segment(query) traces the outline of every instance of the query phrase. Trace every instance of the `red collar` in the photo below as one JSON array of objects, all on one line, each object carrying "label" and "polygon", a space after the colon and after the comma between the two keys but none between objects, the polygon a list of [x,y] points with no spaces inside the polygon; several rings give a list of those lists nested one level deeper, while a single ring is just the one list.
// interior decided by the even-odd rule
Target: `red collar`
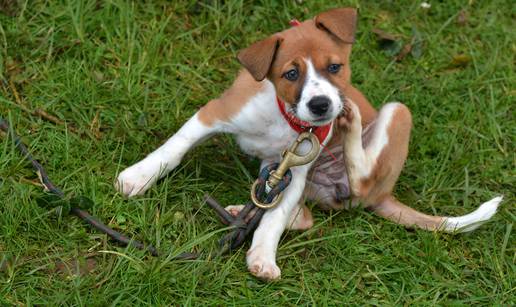
[{"label": "red collar", "polygon": [[323,126],[313,126],[309,123],[301,120],[292,114],[287,112],[285,108],[285,103],[277,96],[277,102],[280,112],[291,128],[295,131],[299,133],[312,129],[312,133],[316,135],[318,139],[321,144],[325,141],[328,136],[332,126],[333,122],[330,123]]}]

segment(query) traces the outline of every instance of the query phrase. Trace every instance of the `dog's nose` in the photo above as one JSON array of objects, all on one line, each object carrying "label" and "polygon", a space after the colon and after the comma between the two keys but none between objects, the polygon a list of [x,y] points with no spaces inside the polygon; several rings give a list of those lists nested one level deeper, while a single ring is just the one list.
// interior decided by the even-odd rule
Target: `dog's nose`
[{"label": "dog's nose", "polygon": [[308,103],[308,107],[311,112],[319,116],[325,114],[328,110],[330,106],[331,102],[329,98],[326,96],[314,96]]}]

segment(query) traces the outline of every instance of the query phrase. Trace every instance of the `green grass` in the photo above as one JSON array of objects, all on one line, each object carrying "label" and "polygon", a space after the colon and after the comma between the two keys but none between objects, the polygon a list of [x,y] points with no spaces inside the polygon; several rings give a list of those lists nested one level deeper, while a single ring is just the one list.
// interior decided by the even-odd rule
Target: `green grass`
[{"label": "green grass", "polygon": [[[44,194],[41,188],[27,182],[37,178],[13,147],[12,139],[0,138],[0,259],[0,305],[141,305],[238,305],[344,305],[515,305],[516,249],[512,229],[515,219],[515,153],[516,119],[514,2],[504,1],[432,1],[428,12],[419,8],[420,1],[351,2],[339,1],[238,1],[150,1],[146,4],[117,1],[22,1],[12,17],[0,13],[0,115],[8,117],[56,182],[69,196],[84,195],[95,201],[92,212],[113,227],[159,247],[165,255],[155,259],[140,251],[118,247],[74,217],[62,216],[37,205]],[[247,202],[249,184],[257,172],[258,162],[240,153],[230,136],[219,136],[188,154],[182,166],[140,198],[125,199],[116,193],[112,184],[118,172],[146,155],[180,127],[201,105],[220,94],[231,82],[239,66],[234,57],[238,49],[288,26],[289,18],[306,19],[327,8],[347,5],[360,6],[360,22],[352,58],[353,80],[376,107],[391,100],[403,101],[413,111],[414,125],[409,158],[395,193],[402,201],[424,212],[446,215],[463,215],[498,194],[506,197],[493,221],[470,234],[452,235],[406,229],[361,210],[327,213],[315,210],[316,227],[304,233],[290,232],[283,237],[278,254],[283,279],[265,284],[248,274],[245,264],[245,247],[225,258],[204,258],[191,262],[176,262],[170,257],[181,251],[215,251],[221,225],[201,199],[206,191],[228,204]],[[415,27],[424,41],[423,54],[418,60],[410,56],[397,63],[379,49],[371,30],[376,27],[402,36],[407,43]],[[28,109],[40,108],[74,126],[79,133],[31,115],[19,107],[8,81],[12,81]],[[85,263],[88,258],[96,263],[88,274],[68,274],[58,263]],[[450,68],[454,56],[466,53],[471,59],[465,67]],[[467,24],[462,26],[456,22],[460,9],[467,11]]]}]

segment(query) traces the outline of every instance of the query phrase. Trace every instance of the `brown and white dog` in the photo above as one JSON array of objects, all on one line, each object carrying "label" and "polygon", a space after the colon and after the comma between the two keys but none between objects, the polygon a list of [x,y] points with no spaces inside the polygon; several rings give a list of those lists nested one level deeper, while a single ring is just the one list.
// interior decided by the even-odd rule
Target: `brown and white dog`
[{"label": "brown and white dog", "polygon": [[[386,218],[406,226],[417,226],[426,230],[459,231],[471,231],[494,215],[503,197],[497,197],[481,205],[476,211],[461,217],[430,216],[408,207],[397,200],[391,193],[407,156],[411,125],[411,112],[402,103],[388,103],[376,111],[362,94],[350,84],[350,56],[357,16],[356,9],[342,8],[321,13],[312,20],[305,21],[256,43],[238,53],[238,59],[245,69],[241,70],[233,85],[218,98],[209,102],[190,119],[164,144],[141,161],[123,171],[118,177],[116,185],[123,195],[132,196],[142,194],[158,180],[176,167],[188,150],[208,137],[223,132],[234,134],[243,151],[262,160],[262,166],[279,161],[282,151],[291,145],[298,135],[290,121],[294,119],[314,127],[329,127],[329,133],[319,138],[333,155],[323,152],[315,162],[292,168],[293,178],[278,206],[267,211],[254,234],[251,247],[247,254],[248,269],[255,275],[271,281],[280,277],[280,270],[275,261],[278,244],[284,229],[309,229],[313,224],[312,215],[303,202],[306,198],[316,201],[327,208],[343,208],[346,199],[352,199],[351,205],[360,200],[365,207]],[[301,144],[299,151],[309,151],[310,144]],[[230,207],[230,212],[236,213],[241,207]]]}]

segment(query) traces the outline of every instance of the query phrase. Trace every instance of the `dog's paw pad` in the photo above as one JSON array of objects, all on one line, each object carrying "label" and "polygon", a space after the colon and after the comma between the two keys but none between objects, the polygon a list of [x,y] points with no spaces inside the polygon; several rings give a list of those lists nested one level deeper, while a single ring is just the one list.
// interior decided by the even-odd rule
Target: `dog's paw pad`
[{"label": "dog's paw pad", "polygon": [[[242,210],[244,209],[245,205],[232,205],[225,207],[225,210],[235,217],[239,215]],[[255,215],[257,211],[257,208],[253,208],[244,218],[244,221],[248,223]]]}]

